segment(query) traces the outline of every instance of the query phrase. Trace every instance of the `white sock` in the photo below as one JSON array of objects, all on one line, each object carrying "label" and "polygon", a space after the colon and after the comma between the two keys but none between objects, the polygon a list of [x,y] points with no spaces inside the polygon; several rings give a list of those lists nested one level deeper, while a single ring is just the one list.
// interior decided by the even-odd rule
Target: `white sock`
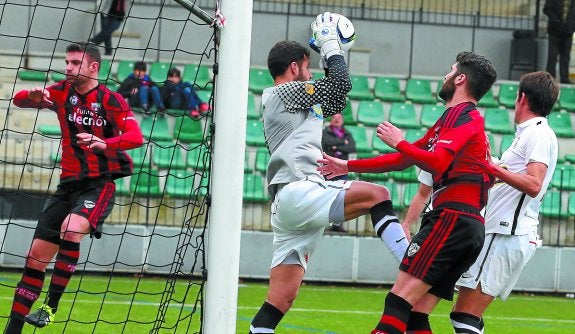
[{"label": "white sock", "polygon": [[385,216],[375,225],[375,230],[378,231],[380,226],[387,225],[383,231],[379,236],[383,241],[392,254],[397,260],[398,262],[402,261],[404,254],[409,244],[406,237],[403,229],[397,217],[393,216]]}]

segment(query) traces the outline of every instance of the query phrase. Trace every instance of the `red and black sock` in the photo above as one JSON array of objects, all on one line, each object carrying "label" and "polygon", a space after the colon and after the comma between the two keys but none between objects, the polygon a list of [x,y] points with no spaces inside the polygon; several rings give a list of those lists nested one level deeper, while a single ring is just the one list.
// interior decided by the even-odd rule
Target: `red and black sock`
[{"label": "red and black sock", "polygon": [[12,333],[20,333],[24,324],[24,317],[29,314],[30,309],[41,293],[45,276],[45,272],[27,267],[25,267],[21,280],[17,285],[15,292],[9,321],[6,327],[5,333],[9,334]]},{"label": "red and black sock", "polygon": [[47,305],[53,309],[53,312],[56,312],[59,301],[75,270],[77,265],[80,253],[79,251],[80,247],[80,243],[64,240],[60,240],[59,250],[54,267],[54,271],[52,275],[50,285],[48,291]]},{"label": "red and black sock", "polygon": [[432,332],[429,320],[429,315],[425,313],[417,312],[412,311],[410,315],[406,333],[409,334],[432,334]]},{"label": "red and black sock", "polygon": [[384,312],[379,323],[372,333],[402,334],[405,333],[410,316],[411,310],[413,307],[409,302],[391,292],[389,292],[385,300],[385,305]]}]

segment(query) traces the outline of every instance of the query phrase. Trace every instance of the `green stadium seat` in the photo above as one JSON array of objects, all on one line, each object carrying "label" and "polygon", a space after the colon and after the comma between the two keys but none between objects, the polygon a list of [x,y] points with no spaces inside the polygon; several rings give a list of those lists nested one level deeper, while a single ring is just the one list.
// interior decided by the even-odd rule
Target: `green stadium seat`
[{"label": "green stadium seat", "polygon": [[266,146],[266,143],[264,133],[264,129],[262,121],[258,120],[248,120],[246,127],[246,144],[254,146]]},{"label": "green stadium seat", "polygon": [[198,196],[205,197],[207,194],[210,181],[210,174],[206,172],[201,175],[200,182],[199,186],[195,189],[194,190],[194,197]]},{"label": "green stadium seat", "polygon": [[173,139],[185,143],[201,143],[204,139],[204,132],[201,120],[196,119],[192,118],[188,115],[184,115],[176,118],[174,125],[173,134]]},{"label": "green stadium seat", "polygon": [[249,90],[257,94],[262,94],[263,90],[266,88],[274,86],[274,81],[267,69],[250,68],[249,73]]},{"label": "green stadium seat", "polygon": [[253,171],[253,167],[250,160],[249,152],[246,150],[245,156],[244,159],[244,173],[252,173]]},{"label": "green stadium seat", "polygon": [[66,79],[66,74],[62,72],[58,71],[51,71],[51,80],[55,82],[59,82]]},{"label": "green stadium seat", "polygon": [[325,77],[325,71],[312,71],[312,80],[318,80]]},{"label": "green stadium seat", "polygon": [[131,158],[133,162],[134,171],[137,172],[143,169],[151,169],[151,160],[152,162],[151,155],[147,149],[147,144],[142,146],[126,151]]},{"label": "green stadium seat", "polygon": [[133,73],[134,63],[134,61],[130,60],[120,60],[118,63],[116,77],[119,83],[122,83],[129,75]]},{"label": "green stadium seat", "polygon": [[172,142],[166,142],[164,143],[160,142],[152,148],[152,161],[155,167],[162,169],[183,169],[186,167],[186,163],[184,160],[182,152],[182,147]]},{"label": "green stadium seat", "polygon": [[500,155],[508,149],[511,145],[515,138],[515,135],[510,134],[506,134],[501,136],[501,140],[499,152]]},{"label": "green stadium seat", "polygon": [[55,163],[60,163],[61,161],[61,151],[59,147],[58,150],[56,152],[52,152],[50,155],[50,161],[54,162]]},{"label": "green stadium seat", "polygon": [[411,128],[421,128],[421,125],[417,116],[416,111],[414,105],[409,103],[405,103],[395,102],[391,106],[389,117],[389,121],[395,126],[402,129]]},{"label": "green stadium seat", "polygon": [[114,180],[116,187],[115,194],[119,196],[126,196],[130,195],[130,191],[129,186],[126,185],[126,178],[119,178]]},{"label": "green stadium seat", "polygon": [[357,117],[358,122],[368,126],[376,126],[385,120],[384,108],[382,103],[378,101],[360,101],[358,106]]},{"label": "green stadium seat", "polygon": [[62,135],[60,126],[58,125],[40,125],[38,128],[38,132],[43,135],[48,137],[55,138],[61,138]]},{"label": "green stadium seat", "polygon": [[34,81],[43,82],[47,81],[48,77],[48,73],[47,71],[35,70],[22,70],[18,71],[18,77],[20,80],[27,81]]},{"label": "green stadium seat", "polygon": [[566,112],[553,112],[547,116],[548,122],[550,126],[554,131],[557,137],[566,138],[570,138],[575,137],[575,134],[573,130],[571,119],[571,115]]},{"label": "green stadium seat", "polygon": [[212,78],[210,72],[210,66],[203,64],[186,64],[183,71],[182,80],[196,85],[198,89],[203,90],[211,91],[213,88]]},{"label": "green stadium seat", "polygon": [[429,80],[421,79],[416,79],[412,78],[407,80],[406,89],[406,99],[415,103],[419,103],[423,104],[428,103],[436,103],[436,99],[433,95],[431,88],[431,83]]},{"label": "green stadium seat", "polygon": [[171,64],[167,62],[153,62],[150,66],[149,75],[151,80],[156,83],[160,85],[163,85],[165,81],[166,81],[168,76],[168,72],[171,68]]},{"label": "green stadium seat", "polygon": [[566,110],[570,112],[574,112],[575,110],[575,87],[571,86],[562,86],[560,92],[559,101],[558,101],[561,108]]},{"label": "green stadium seat", "polygon": [[208,170],[210,162],[209,160],[211,156],[208,148],[204,145],[198,145],[190,148],[186,158],[186,166],[190,167],[196,171],[201,170]]},{"label": "green stadium seat", "polygon": [[350,75],[350,79],[352,83],[352,90],[348,93],[348,97],[353,100],[373,100],[374,96],[370,89],[369,84],[369,80],[367,76],[359,75]]},{"label": "green stadium seat", "polygon": [[269,201],[269,198],[266,191],[263,177],[261,175],[253,174],[244,174],[243,197],[244,202],[259,203],[265,203]]},{"label": "green stadium seat", "polygon": [[143,117],[140,123],[140,127],[144,138],[150,141],[169,141],[173,140],[172,134],[170,134],[168,124],[167,118],[156,115],[149,117]]},{"label": "green stadium seat", "polygon": [[421,111],[420,123],[423,127],[430,128],[433,126],[442,115],[445,110],[443,106],[441,106],[434,104],[423,104]]},{"label": "green stadium seat", "polygon": [[500,156],[500,153],[498,147],[495,146],[495,138],[494,134],[490,133],[486,133],[490,146],[490,151],[492,156]]},{"label": "green stadium seat", "polygon": [[485,123],[485,129],[494,133],[501,134],[510,134],[515,132],[511,124],[511,119],[509,113],[507,109],[495,108],[487,108],[484,115]]},{"label": "green stadium seat", "polygon": [[358,122],[353,110],[351,101],[347,97],[346,102],[346,106],[342,111],[343,120],[345,125],[357,125]]},{"label": "green stadium seat", "polygon": [[351,133],[356,143],[356,152],[361,153],[371,153],[373,150],[367,139],[367,135],[366,130],[363,126],[346,126],[345,129]]},{"label": "green stadium seat", "polygon": [[255,169],[257,172],[264,173],[265,175],[267,168],[270,159],[270,155],[268,149],[265,147],[258,147],[256,151],[255,162]]},{"label": "green stadium seat", "polygon": [[575,164],[575,154],[565,154],[564,157],[565,160],[573,164]]},{"label": "green stadium seat", "polygon": [[543,198],[540,209],[540,213],[543,217],[559,219],[567,218],[568,214],[566,206],[563,205],[561,197],[561,192],[555,189],[548,190]]},{"label": "green stadium seat", "polygon": [[514,109],[518,85],[517,83],[502,83],[499,87],[499,92],[498,96],[500,105],[501,105],[507,108]]},{"label": "green stadium seat", "polygon": [[158,197],[162,196],[162,191],[160,188],[160,176],[156,170],[143,169],[137,174],[135,174],[130,177],[130,191],[137,196],[144,197]]},{"label": "green stadium seat", "polygon": [[376,97],[382,101],[391,102],[405,102],[405,97],[402,93],[400,85],[400,81],[398,78],[388,77],[376,77],[375,81],[374,92],[375,97]]},{"label": "green stadium seat", "polygon": [[212,95],[212,90],[201,90],[196,92],[201,101],[208,103]]},{"label": "green stadium seat", "polygon": [[575,216],[575,192],[570,192],[568,196],[568,215],[571,217]]},{"label": "green stadium seat", "polygon": [[256,101],[255,96],[252,92],[248,92],[247,117],[249,119],[253,119],[257,120],[261,119],[261,116],[256,105]]},{"label": "green stadium seat", "polygon": [[194,189],[194,173],[189,173],[184,170],[177,170],[168,174],[166,178],[166,183],[165,188],[166,194],[174,198],[178,198],[187,199],[191,197]]},{"label": "green stadium seat", "polygon": [[111,70],[112,64],[111,60],[107,59],[102,59],[101,61],[99,70],[98,75],[98,80],[102,83],[111,84],[113,81],[111,77]]},{"label": "green stadium seat", "polygon": [[404,137],[407,142],[412,143],[413,143],[421,138],[426,134],[426,130],[416,129],[408,129],[405,131],[405,135]]},{"label": "green stadium seat", "polygon": [[392,179],[396,181],[409,182],[418,182],[417,177],[417,171],[415,166],[411,166],[401,171],[393,171],[389,173],[389,175]]},{"label": "green stadium seat", "polygon": [[478,105],[479,107],[490,108],[497,108],[499,105],[498,101],[496,100],[494,96],[493,89],[491,89],[478,101]]},{"label": "green stadium seat", "polygon": [[403,193],[401,207],[406,208],[410,205],[412,201],[414,196],[417,192],[419,188],[420,184],[419,182],[412,182],[404,184],[403,189]]},{"label": "green stadium seat", "polygon": [[554,187],[560,190],[575,190],[575,166],[570,164],[557,164],[552,178],[550,184],[550,186]]}]

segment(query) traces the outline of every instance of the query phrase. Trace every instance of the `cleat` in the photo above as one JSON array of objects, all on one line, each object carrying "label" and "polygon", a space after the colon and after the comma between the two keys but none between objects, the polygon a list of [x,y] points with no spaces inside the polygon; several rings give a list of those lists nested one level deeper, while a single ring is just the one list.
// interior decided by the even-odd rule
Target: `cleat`
[{"label": "cleat", "polygon": [[51,307],[45,304],[42,304],[39,309],[34,312],[27,315],[24,320],[29,324],[39,328],[45,327],[54,321],[54,314]]}]

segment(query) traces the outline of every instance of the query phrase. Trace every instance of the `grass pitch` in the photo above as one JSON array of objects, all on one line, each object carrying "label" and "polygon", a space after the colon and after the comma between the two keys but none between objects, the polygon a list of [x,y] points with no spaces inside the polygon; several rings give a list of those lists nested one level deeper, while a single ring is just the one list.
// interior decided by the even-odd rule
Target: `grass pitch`
[{"label": "grass pitch", "polygon": [[[27,324],[23,333],[60,334],[107,333],[114,334],[120,333],[139,334],[148,333],[161,325],[160,333],[197,333],[199,329],[199,306],[194,305],[200,286],[181,280],[173,287],[174,294],[166,310],[166,317],[160,321],[156,319],[166,284],[165,278],[138,278],[116,276],[111,278],[101,276],[75,275],[60,304],[55,323],[43,329],[35,329]],[[292,309],[284,318],[275,333],[306,334],[312,333],[333,334],[346,334],[369,333],[381,316],[384,298],[388,290],[383,288],[304,284]],[[575,332],[575,300],[563,297],[522,294],[513,294],[506,303],[496,300],[485,313],[486,332],[511,334],[538,333],[566,334]],[[250,321],[263,301],[267,291],[267,284],[249,283],[240,285],[237,318],[237,333],[248,334]],[[12,273],[1,273],[0,278],[0,331],[4,328],[10,309],[14,287],[21,275]],[[434,333],[453,333],[448,316],[452,304],[442,300],[431,317],[431,322]]]}]

